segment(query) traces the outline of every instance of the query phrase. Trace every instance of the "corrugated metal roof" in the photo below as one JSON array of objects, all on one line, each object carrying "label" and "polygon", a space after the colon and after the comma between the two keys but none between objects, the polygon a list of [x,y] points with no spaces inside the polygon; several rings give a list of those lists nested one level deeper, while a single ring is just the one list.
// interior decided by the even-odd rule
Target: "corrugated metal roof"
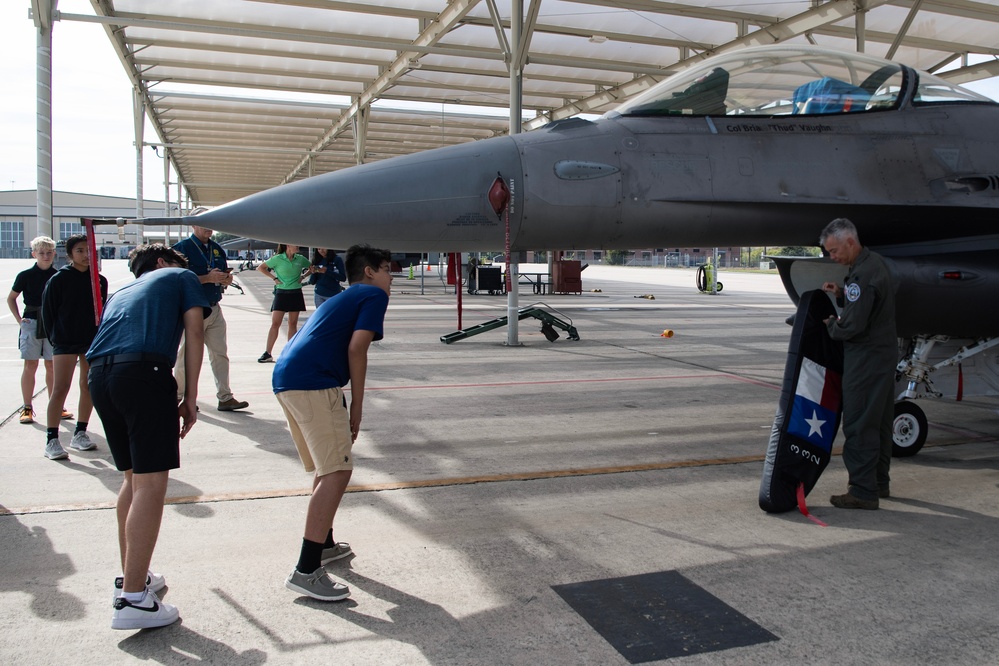
[{"label": "corrugated metal roof", "polygon": [[[98,17],[62,14],[62,20],[102,21],[132,80],[140,90],[158,137],[145,140],[167,146],[179,177],[196,205],[217,205],[279,184],[365,162],[506,133],[509,127],[509,62],[523,62],[524,129],[582,113],[603,113],[695,60],[745,46],[790,41],[856,51],[861,40],[865,52],[931,71],[958,66],[945,76],[963,82],[999,75],[999,6],[965,0],[802,0],[797,2],[610,0],[524,0],[524,49],[511,54],[510,0],[210,0],[91,0]],[[994,58],[982,64],[964,66],[968,53]]]}]

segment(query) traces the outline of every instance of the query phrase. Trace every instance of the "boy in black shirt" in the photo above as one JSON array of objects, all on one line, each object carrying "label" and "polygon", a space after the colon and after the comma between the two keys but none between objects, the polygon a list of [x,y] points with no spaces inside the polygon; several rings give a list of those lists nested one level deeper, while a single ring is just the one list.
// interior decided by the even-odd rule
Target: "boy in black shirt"
[{"label": "boy in black shirt", "polygon": [[[50,398],[53,384],[53,356],[51,344],[40,329],[40,312],[43,291],[47,282],[57,271],[52,266],[55,256],[55,241],[44,235],[31,240],[32,256],[36,261],[35,265],[17,275],[7,299],[8,307],[20,327],[18,348],[24,363],[21,379],[22,405],[20,412],[20,424],[30,424],[34,422],[32,402],[39,359],[44,359],[45,383]],[[17,297],[23,295],[24,307],[23,314],[18,310]],[[70,419],[74,416],[62,408],[61,419]]]}]

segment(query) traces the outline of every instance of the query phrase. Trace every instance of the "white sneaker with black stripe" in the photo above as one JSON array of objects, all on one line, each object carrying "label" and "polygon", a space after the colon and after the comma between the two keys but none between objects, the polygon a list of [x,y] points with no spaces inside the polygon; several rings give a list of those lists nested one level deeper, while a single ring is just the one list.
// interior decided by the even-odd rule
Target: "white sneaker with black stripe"
[{"label": "white sneaker with black stripe", "polygon": [[159,600],[155,593],[147,591],[142,601],[135,603],[129,602],[123,595],[115,599],[111,625],[113,629],[126,630],[160,627],[169,625],[179,619],[179,611],[176,606],[164,603]]},{"label": "white sneaker with black stripe", "polygon": [[[147,591],[156,593],[163,589],[166,585],[165,576],[149,571],[145,583]],[[123,594],[123,576],[117,576],[114,581],[112,602]]]}]

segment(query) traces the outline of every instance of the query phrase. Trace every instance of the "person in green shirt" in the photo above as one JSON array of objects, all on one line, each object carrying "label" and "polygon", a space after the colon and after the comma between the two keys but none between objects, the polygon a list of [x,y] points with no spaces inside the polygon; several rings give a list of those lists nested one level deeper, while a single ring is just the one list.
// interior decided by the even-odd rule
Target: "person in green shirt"
[{"label": "person in green shirt", "polygon": [[272,351],[286,312],[288,316],[288,340],[297,332],[299,313],[306,310],[302,286],[303,280],[308,278],[312,270],[310,261],[298,252],[299,246],[288,244],[279,244],[275,255],[259,266],[257,270],[266,275],[275,282],[274,297],[271,308],[271,325],[267,336],[266,351],[258,358],[259,363],[273,362]]}]

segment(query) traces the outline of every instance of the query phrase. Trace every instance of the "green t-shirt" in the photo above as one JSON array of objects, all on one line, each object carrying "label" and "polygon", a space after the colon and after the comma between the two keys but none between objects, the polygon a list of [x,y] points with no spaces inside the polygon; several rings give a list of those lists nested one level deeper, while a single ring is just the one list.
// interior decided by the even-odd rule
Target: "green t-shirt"
[{"label": "green t-shirt", "polygon": [[275,287],[280,290],[295,290],[303,288],[300,280],[302,271],[310,266],[309,260],[300,254],[296,254],[290,261],[285,253],[281,253],[270,258],[265,263],[275,274],[280,281]]}]

